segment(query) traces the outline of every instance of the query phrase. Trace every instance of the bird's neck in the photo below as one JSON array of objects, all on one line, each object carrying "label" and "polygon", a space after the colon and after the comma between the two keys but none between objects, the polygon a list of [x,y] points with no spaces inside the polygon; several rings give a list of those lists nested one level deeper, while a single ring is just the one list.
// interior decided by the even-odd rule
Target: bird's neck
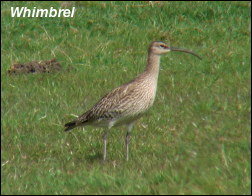
[{"label": "bird's neck", "polygon": [[146,74],[150,75],[156,78],[157,80],[159,72],[160,59],[160,55],[154,54],[151,52],[149,52],[148,56],[147,65],[145,70]]}]

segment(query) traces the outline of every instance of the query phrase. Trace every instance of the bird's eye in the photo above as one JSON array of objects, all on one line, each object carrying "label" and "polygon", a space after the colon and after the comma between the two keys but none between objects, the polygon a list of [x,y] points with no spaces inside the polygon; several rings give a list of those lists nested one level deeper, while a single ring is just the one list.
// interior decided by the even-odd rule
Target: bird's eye
[{"label": "bird's eye", "polygon": [[166,48],[164,49],[169,48],[165,45],[160,45],[161,48]]}]

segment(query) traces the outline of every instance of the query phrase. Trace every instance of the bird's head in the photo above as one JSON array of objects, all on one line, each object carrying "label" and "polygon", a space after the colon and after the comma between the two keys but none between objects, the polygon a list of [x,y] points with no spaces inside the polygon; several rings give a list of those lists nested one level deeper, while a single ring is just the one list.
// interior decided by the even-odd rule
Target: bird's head
[{"label": "bird's head", "polygon": [[188,53],[193,55],[199,58],[200,60],[201,58],[201,57],[195,53],[189,50],[180,48],[173,47],[169,47],[168,45],[163,42],[159,41],[155,41],[151,43],[149,48],[149,52],[150,52],[157,55],[161,55],[171,51],[176,51]]}]

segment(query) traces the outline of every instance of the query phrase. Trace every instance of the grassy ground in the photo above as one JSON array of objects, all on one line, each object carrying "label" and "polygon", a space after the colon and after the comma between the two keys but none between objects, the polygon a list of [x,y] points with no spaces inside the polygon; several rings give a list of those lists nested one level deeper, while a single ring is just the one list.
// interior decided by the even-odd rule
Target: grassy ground
[{"label": "grassy ground", "polygon": [[[77,11],[74,18],[10,18],[10,6],[22,6],[42,8],[60,8],[61,2],[1,2],[1,164],[1,194],[250,194],[251,180],[250,174],[251,170],[251,62],[251,2],[161,2],[151,4],[147,2],[71,2],[69,7],[76,6]],[[63,124],[90,108],[99,98],[115,87],[130,80],[143,70],[145,65],[148,45],[152,40],[162,40],[174,46],[190,49],[202,56],[202,61],[190,55],[181,53],[170,53],[162,57],[157,96],[153,107],[134,127],[130,149],[130,161],[125,163],[124,152],[124,137],[127,130],[123,127],[112,130],[109,137],[108,152],[108,160],[106,164],[101,164],[102,142],[102,130],[91,127],[75,130],[69,133],[63,132]],[[38,74],[7,76],[7,70],[10,65],[16,62],[22,63],[34,60],[47,60],[56,57],[65,69],[61,72],[54,74]]]}]

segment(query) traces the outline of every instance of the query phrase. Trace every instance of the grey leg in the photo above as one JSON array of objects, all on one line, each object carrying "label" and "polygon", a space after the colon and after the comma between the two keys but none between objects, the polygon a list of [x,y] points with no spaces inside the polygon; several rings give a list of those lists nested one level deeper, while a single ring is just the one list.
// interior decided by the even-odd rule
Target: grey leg
[{"label": "grey leg", "polygon": [[103,137],[104,144],[103,155],[103,159],[105,162],[106,158],[107,148],[107,144],[108,130],[106,130],[108,129],[104,130]]},{"label": "grey leg", "polygon": [[131,134],[131,131],[133,127],[133,124],[134,123],[130,124],[126,127],[128,128],[125,140],[126,148],[126,159],[128,162],[129,156],[129,146]]}]

